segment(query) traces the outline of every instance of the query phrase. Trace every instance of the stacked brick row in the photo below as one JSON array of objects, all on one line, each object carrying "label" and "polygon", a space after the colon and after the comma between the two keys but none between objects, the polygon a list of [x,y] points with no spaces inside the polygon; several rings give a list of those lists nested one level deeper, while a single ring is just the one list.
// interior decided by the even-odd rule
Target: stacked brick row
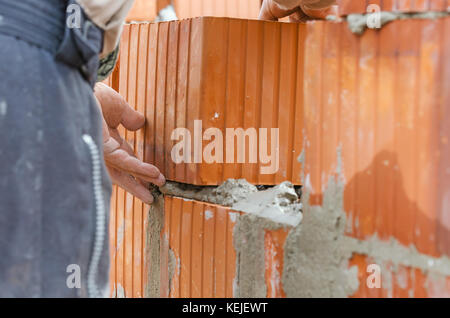
[{"label": "stacked brick row", "polygon": [[[274,185],[286,180],[303,185],[311,206],[322,206],[329,179],[338,178],[344,185],[343,202],[348,221],[347,236],[364,241],[375,236],[386,242],[393,238],[405,246],[414,245],[420,253],[433,257],[450,256],[450,215],[447,204],[450,187],[450,121],[450,64],[450,18],[395,21],[378,30],[367,30],[361,37],[353,34],[345,23],[315,22],[304,25],[216,18],[200,18],[178,22],[126,26],[122,42],[119,67],[112,80],[113,86],[137,109],[146,114],[147,124],[145,131],[125,135],[141,159],[156,164],[170,180],[196,185],[217,185],[229,178],[244,178],[255,184]],[[173,277],[161,270],[161,297],[232,297],[236,270],[236,257],[232,239],[235,212],[227,208],[173,197],[165,197],[166,221],[160,236],[168,239],[166,259],[169,263],[169,249],[174,255],[177,266]],[[261,175],[259,164],[194,163],[175,165],[169,155],[175,143],[169,138],[174,128],[187,128],[193,132],[193,120],[203,120],[203,128],[280,128],[280,170],[273,175]],[[114,190],[111,228],[112,274],[115,296],[144,297],[150,268],[145,253],[150,247],[146,236],[149,219],[146,206],[122,190]],[[354,254],[349,266],[357,266],[361,284],[354,297],[423,297],[445,295],[450,291],[449,282],[438,294],[425,287],[428,273],[416,268],[408,267],[392,270],[394,276],[402,275],[402,285],[395,280],[380,289],[368,289],[364,282],[368,276],[366,268],[372,262],[367,256]],[[284,297],[285,293],[279,278],[283,269],[283,248],[286,232],[266,236],[266,259],[267,297]],[[303,153],[301,162],[296,159]]]}]

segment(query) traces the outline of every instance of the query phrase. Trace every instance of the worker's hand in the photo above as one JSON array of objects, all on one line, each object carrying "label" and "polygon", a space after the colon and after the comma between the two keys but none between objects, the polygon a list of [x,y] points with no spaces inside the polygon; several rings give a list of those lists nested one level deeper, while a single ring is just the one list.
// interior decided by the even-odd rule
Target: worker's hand
[{"label": "worker's hand", "polygon": [[144,202],[150,204],[154,201],[149,189],[149,182],[161,187],[165,182],[165,178],[155,166],[143,162],[137,159],[131,147],[120,135],[117,128],[121,123],[127,130],[136,131],[143,127],[145,123],[145,117],[141,114],[130,107],[123,97],[113,89],[102,83],[97,83],[95,87],[95,95],[103,114],[103,129],[104,155],[106,164],[113,182],[140,199]]},{"label": "worker's hand", "polygon": [[337,7],[332,5],[334,5],[336,0],[264,0],[259,18],[263,20],[267,20],[276,21],[281,18],[287,17],[289,16],[291,22],[305,22],[312,19],[324,19],[329,15],[338,16]]}]

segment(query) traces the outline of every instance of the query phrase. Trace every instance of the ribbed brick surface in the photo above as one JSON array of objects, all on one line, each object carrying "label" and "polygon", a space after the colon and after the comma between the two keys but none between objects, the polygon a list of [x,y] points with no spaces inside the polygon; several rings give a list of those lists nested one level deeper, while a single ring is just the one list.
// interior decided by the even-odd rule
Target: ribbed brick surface
[{"label": "ribbed brick surface", "polygon": [[[165,175],[168,180],[200,185],[217,185],[230,178],[244,178],[255,184],[274,184],[287,180],[300,184],[300,165],[296,159],[301,154],[303,115],[303,80],[304,26],[269,22],[212,18],[198,18],[170,23],[132,25],[126,26],[122,40],[118,89],[122,95],[128,96],[129,101],[145,107],[148,126],[144,149],[146,161],[154,163]],[[234,163],[175,164],[171,157],[171,151],[176,142],[170,139],[174,128],[188,128],[192,135],[192,162],[194,158],[194,120],[202,120],[203,131],[209,128],[219,128],[224,134],[223,157],[225,162],[227,153],[225,138],[226,128],[267,129],[269,137],[265,144],[271,152],[270,128],[279,128],[279,170],[276,174],[261,175],[261,167],[268,166],[259,160],[256,164],[249,163],[248,149],[245,164],[238,164],[236,143],[234,149]],[[211,143],[203,140],[203,147]]]},{"label": "ribbed brick surface", "polygon": [[450,109],[450,64],[450,18],[432,20],[406,20],[394,22],[377,31],[368,30],[362,37],[354,36],[344,24],[339,25],[322,22],[308,24],[306,33],[304,105],[305,131],[305,172],[308,187],[312,190],[311,204],[320,204],[329,178],[340,169],[345,183],[344,208],[350,216],[353,236],[363,239],[376,233],[383,239],[396,238],[405,245],[414,244],[420,252],[432,255],[449,254],[450,250],[449,238],[450,222],[448,199],[450,188],[450,132],[448,124]]},{"label": "ribbed brick surface", "polygon": [[[111,271],[111,288],[116,292],[115,296],[138,297],[144,296],[148,270],[147,265],[148,261],[145,257],[148,219],[148,211],[149,207],[130,194],[118,187],[114,187],[111,204],[110,227]],[[137,60],[132,57],[140,54],[143,47],[134,42],[129,48],[122,50],[117,67],[108,81],[116,89],[123,84],[123,78],[119,78],[121,61],[128,60],[130,56],[129,65],[137,70]],[[119,132],[133,148],[137,157],[142,160],[144,159],[144,141],[147,128],[135,132],[127,131],[120,125]],[[128,100],[129,104],[141,113],[146,113],[145,101],[140,96],[127,91],[121,91],[122,95]],[[125,31],[123,35],[123,40],[128,42],[130,38],[130,33]],[[136,78],[124,79],[135,84]]]},{"label": "ribbed brick surface", "polygon": [[[228,208],[170,197],[165,197],[165,217],[162,237],[168,240],[167,249],[161,252],[168,258],[161,260],[162,264],[168,264],[169,249],[173,252],[176,262],[175,270],[169,288],[161,291],[161,297],[188,298],[214,298],[233,297],[233,288],[236,272],[236,255],[233,245],[233,231],[236,220],[236,213],[232,212]],[[162,268],[162,281],[169,279],[169,273]]]},{"label": "ribbed brick surface", "polygon": [[113,192],[111,204],[110,223],[110,277],[112,297],[142,298],[145,294],[148,273],[148,260],[145,253],[147,247],[146,243],[148,223],[148,206],[144,205],[141,201],[135,198],[121,189],[115,186]]}]

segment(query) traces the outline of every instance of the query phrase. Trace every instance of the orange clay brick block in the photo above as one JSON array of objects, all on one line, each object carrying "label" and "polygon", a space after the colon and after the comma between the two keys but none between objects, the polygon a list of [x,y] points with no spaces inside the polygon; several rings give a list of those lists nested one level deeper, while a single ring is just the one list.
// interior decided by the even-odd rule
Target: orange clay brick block
[{"label": "orange clay brick block", "polygon": [[450,6],[450,2],[447,0],[337,0],[336,2],[339,6],[339,11],[341,15],[346,15],[354,13],[366,13],[370,5],[378,5],[382,11],[412,12],[437,11],[446,11]]},{"label": "orange clay brick block", "polygon": [[[244,214],[222,206],[174,197],[166,196],[164,200],[163,226],[160,235],[159,247],[154,240],[150,241],[151,249],[156,250],[161,258],[155,263],[147,264],[141,275],[148,277],[151,271],[158,272],[159,294],[151,297],[176,298],[228,298],[237,297],[236,292],[239,288],[240,281],[237,275],[237,267],[247,251],[244,249],[239,255],[235,248],[237,219]],[[360,298],[446,297],[450,296],[450,277],[434,276],[429,272],[423,272],[419,269],[394,264],[383,260],[380,266],[380,288],[370,288],[367,282],[370,278],[369,265],[377,263],[369,257],[364,255],[354,254],[347,266],[357,268],[359,287],[351,297]],[[292,228],[288,227],[275,230],[264,230],[264,281],[267,298],[282,298],[286,297],[282,282],[284,266],[284,249],[287,238]],[[141,295],[133,293],[125,287],[125,297],[141,297]],[[124,271],[130,269],[125,266]],[[148,280],[143,280],[144,285]],[[154,255],[151,251],[148,255]],[[146,289],[145,285],[141,288]]]},{"label": "orange clay brick block", "polygon": [[154,21],[157,15],[158,7],[158,0],[135,0],[134,5],[128,15],[126,20],[127,22],[136,21]]},{"label": "orange clay brick block", "polygon": [[[117,186],[113,186],[113,191],[111,199],[109,236],[110,240],[110,279],[111,293],[112,297],[143,297],[145,294],[145,288],[147,280],[148,264],[148,259],[145,254],[147,247],[148,214],[149,206]],[[141,130],[137,132],[126,131],[121,125],[118,129],[120,133],[135,151],[136,156],[142,161],[144,157],[143,147],[138,146],[143,144],[145,136],[145,130]],[[103,82],[116,90],[119,86],[119,64],[109,78]],[[145,105],[142,103],[136,103],[130,96],[130,103],[138,112],[145,113]]]},{"label": "orange clay brick block", "polygon": [[[161,240],[168,243],[161,245],[161,297],[182,298],[233,298],[236,285],[236,263],[237,257],[233,241],[233,235],[239,213],[226,207],[173,197],[165,197],[165,208],[164,227],[161,234]],[[283,266],[283,248],[288,232],[287,230],[282,229],[274,231],[266,230],[265,243],[265,282],[267,286],[267,297],[285,297],[281,284],[281,278]],[[168,271],[170,249],[176,263],[171,278]]]},{"label": "orange clay brick block", "polygon": [[[146,161],[155,164],[169,180],[199,185],[217,185],[230,178],[244,178],[255,184],[275,184],[288,180],[299,185],[301,164],[296,160],[302,151],[303,111],[303,64],[305,27],[297,24],[242,20],[223,18],[198,18],[167,23],[127,25],[122,38],[119,68],[118,90],[132,105],[136,104],[145,110],[147,121],[145,144],[138,143],[140,151],[144,151]],[[204,133],[208,128],[219,128],[223,135],[223,161],[230,155],[233,163],[206,163],[202,152],[212,141],[203,140],[197,157],[195,147],[197,140],[194,123],[201,119]],[[170,140],[175,128],[188,128],[192,138],[187,144],[191,147],[190,163],[175,164],[171,157],[172,148],[182,139]],[[226,128],[235,129],[254,129],[257,134],[255,141],[256,148],[250,152],[255,155],[256,163],[250,163],[249,141],[246,137],[246,148],[238,147],[237,137],[234,146],[227,148],[226,137]],[[271,165],[262,162],[261,154],[273,154],[272,161],[275,167],[277,158],[272,148],[276,149],[276,135],[272,135],[272,128],[279,128],[279,168],[276,173],[262,174],[262,168]],[[245,163],[239,163],[238,153],[245,154]],[[261,127],[268,136],[259,133]],[[200,165],[195,160],[203,160]]]},{"label": "orange clay brick block", "polygon": [[379,31],[369,30],[361,37],[353,35],[345,24],[318,22],[308,24],[306,32],[304,104],[305,172],[307,189],[311,192],[310,201],[311,205],[321,205],[328,181],[338,171],[344,183],[344,209],[348,213],[352,236],[365,239],[376,233],[383,241],[395,237],[404,245],[414,244],[421,253],[436,256],[444,254],[450,255],[450,218],[449,207],[450,177],[450,17],[433,20],[402,20],[388,24]]},{"label": "orange clay brick block", "polygon": [[175,10],[179,19],[191,18],[203,16],[228,17],[254,19],[258,17],[261,6],[261,0],[217,0],[174,0],[173,3]]}]

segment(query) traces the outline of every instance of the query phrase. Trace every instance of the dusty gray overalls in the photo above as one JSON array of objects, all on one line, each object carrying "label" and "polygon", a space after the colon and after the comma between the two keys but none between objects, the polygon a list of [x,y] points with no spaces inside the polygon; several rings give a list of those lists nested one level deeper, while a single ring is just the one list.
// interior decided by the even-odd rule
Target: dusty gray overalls
[{"label": "dusty gray overalls", "polygon": [[[108,265],[108,215],[111,184],[103,162],[100,112],[92,95],[99,61],[98,55],[102,47],[103,32],[90,22],[74,1],[54,0],[0,0],[0,297],[99,297],[107,295]],[[69,28],[66,19],[71,18]]]}]

